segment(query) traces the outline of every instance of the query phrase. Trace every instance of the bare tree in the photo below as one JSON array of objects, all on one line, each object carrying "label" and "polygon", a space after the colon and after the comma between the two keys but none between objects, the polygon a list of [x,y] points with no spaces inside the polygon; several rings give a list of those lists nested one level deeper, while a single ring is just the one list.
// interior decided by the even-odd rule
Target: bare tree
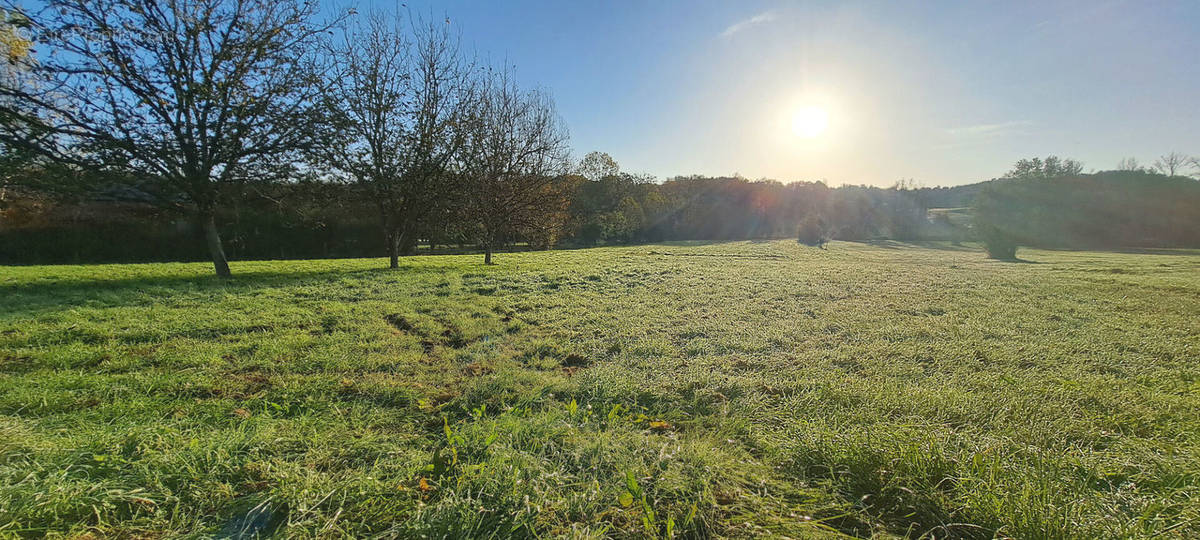
[{"label": "bare tree", "polygon": [[340,118],[340,137],[331,138],[319,157],[343,175],[346,180],[361,185],[378,210],[392,269],[398,267],[398,257],[404,248],[415,243],[419,227],[452,199],[454,177],[449,169],[462,148],[465,107],[471,92],[471,66],[459,51],[459,41],[446,24],[414,21],[407,30],[399,15],[374,14],[346,31],[341,41],[329,47],[335,66],[331,73],[332,91],[328,94],[331,117]]},{"label": "bare tree", "polygon": [[1145,171],[1146,167],[1142,166],[1136,158],[1132,157],[1128,157],[1120,160],[1117,165],[1117,170],[1122,171],[1133,171],[1138,172]]},{"label": "bare tree", "polygon": [[498,242],[521,230],[537,229],[545,225],[547,214],[554,212],[560,196],[554,188],[554,178],[568,169],[568,135],[556,112],[551,97],[540,91],[522,91],[516,84],[508,67],[497,72],[489,71],[482,82],[473,110],[469,150],[464,161],[464,172],[469,184],[466,200],[469,212],[479,227],[480,242],[485,252],[485,264],[492,264],[492,253]]},{"label": "bare tree", "polygon": [[1190,165],[1195,159],[1182,153],[1173,151],[1160,157],[1154,163],[1153,168],[1157,171],[1165,175],[1170,176],[1182,175],[1184,168]]},{"label": "bare tree", "polygon": [[289,173],[297,153],[319,138],[315,105],[322,94],[314,45],[337,21],[314,23],[316,3],[298,0],[48,0],[40,11],[30,14],[32,40],[41,53],[25,78],[0,85],[0,142],[36,151],[62,163],[117,171],[143,182],[142,189],[157,195],[160,201],[192,210],[202,225],[216,273],[223,277],[231,276],[214,216],[225,200],[236,195],[245,181]]}]

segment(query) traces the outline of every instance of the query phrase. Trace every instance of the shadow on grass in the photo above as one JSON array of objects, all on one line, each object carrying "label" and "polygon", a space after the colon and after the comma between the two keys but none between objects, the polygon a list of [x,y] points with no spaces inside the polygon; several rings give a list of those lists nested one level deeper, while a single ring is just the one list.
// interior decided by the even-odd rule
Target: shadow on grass
[{"label": "shadow on grass", "polygon": [[1048,251],[1071,252],[1091,252],[1123,254],[1144,255],[1181,256],[1200,256],[1200,249],[1186,248],[1138,248],[1134,247],[1118,248],[1108,248],[1099,247],[1095,248],[1081,248],[1077,249],[1065,248],[1040,248]]},{"label": "shadow on grass", "polygon": [[977,247],[962,245],[956,245],[947,242],[925,241],[900,242],[894,240],[880,239],[863,242],[868,245],[885,249],[899,250],[928,249],[943,251],[960,252],[977,252],[982,251]]},{"label": "shadow on grass", "polygon": [[996,262],[1012,263],[1029,264],[1045,264],[1041,262],[1025,259],[1018,257],[1011,258],[1007,258],[987,257],[987,259]]},{"label": "shadow on grass", "polygon": [[[731,243],[746,242],[746,240],[681,240],[677,241],[644,241],[624,243],[567,244],[557,245],[550,251],[577,251],[598,248],[625,247],[652,246],[693,247]],[[772,242],[777,240],[764,240],[761,242]],[[757,243],[755,240],[750,243]]]}]

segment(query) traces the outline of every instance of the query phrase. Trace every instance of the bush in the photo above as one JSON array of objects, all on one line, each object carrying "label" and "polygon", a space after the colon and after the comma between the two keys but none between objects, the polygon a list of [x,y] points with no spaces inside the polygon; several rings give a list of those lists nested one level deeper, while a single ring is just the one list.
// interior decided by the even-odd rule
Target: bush
[{"label": "bush", "polygon": [[1019,238],[1027,238],[1028,234],[1019,234],[1027,232],[1032,210],[1037,209],[1030,203],[1045,190],[1026,181],[1014,180],[1004,180],[1002,184],[991,184],[981,191],[974,202],[973,209],[973,226],[978,240],[982,242],[989,257],[1004,260],[1015,260]]},{"label": "bush", "polygon": [[997,259],[1010,260],[1016,259],[1017,242],[1015,238],[1003,230],[997,227],[989,225],[979,225],[978,230],[979,236],[989,257]]},{"label": "bush", "polygon": [[828,241],[829,237],[827,227],[825,221],[820,217],[810,215],[802,220],[799,226],[798,241],[802,244],[810,246],[821,247]]}]

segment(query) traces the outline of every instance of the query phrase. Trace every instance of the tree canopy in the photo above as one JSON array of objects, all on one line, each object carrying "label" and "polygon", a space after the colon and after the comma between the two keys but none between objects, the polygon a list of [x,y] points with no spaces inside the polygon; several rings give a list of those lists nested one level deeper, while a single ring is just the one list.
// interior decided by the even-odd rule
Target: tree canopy
[{"label": "tree canopy", "polygon": [[26,149],[78,167],[120,171],[138,180],[139,188],[165,203],[189,206],[204,224],[214,268],[221,277],[230,275],[214,219],[217,208],[245,182],[285,176],[293,170],[299,152],[318,141],[323,123],[315,107],[324,91],[315,44],[337,22],[315,23],[316,4],[294,0],[52,0],[30,16],[33,42],[48,49],[25,71],[0,86],[0,141],[13,148]]}]

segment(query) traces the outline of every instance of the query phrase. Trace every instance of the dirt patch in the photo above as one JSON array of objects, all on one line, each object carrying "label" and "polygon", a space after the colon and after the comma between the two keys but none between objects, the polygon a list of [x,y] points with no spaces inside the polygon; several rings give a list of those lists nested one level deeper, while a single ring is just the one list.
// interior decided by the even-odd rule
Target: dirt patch
[{"label": "dirt patch", "polygon": [[465,373],[470,376],[480,376],[492,373],[494,369],[478,362],[473,362],[463,367]]},{"label": "dirt patch", "polygon": [[225,378],[227,385],[213,389],[213,396],[239,400],[253,399],[262,396],[272,385],[268,374],[253,369],[245,371],[228,374]]},{"label": "dirt patch", "polygon": [[435,318],[439,324],[445,328],[438,336],[431,336],[420,330],[410,321],[402,315],[390,314],[384,317],[388,324],[392,326],[395,334],[411,334],[421,338],[420,344],[424,353],[428,355],[433,354],[437,345],[442,344],[455,349],[460,349],[479,339],[466,339],[459,329],[447,321]]}]

